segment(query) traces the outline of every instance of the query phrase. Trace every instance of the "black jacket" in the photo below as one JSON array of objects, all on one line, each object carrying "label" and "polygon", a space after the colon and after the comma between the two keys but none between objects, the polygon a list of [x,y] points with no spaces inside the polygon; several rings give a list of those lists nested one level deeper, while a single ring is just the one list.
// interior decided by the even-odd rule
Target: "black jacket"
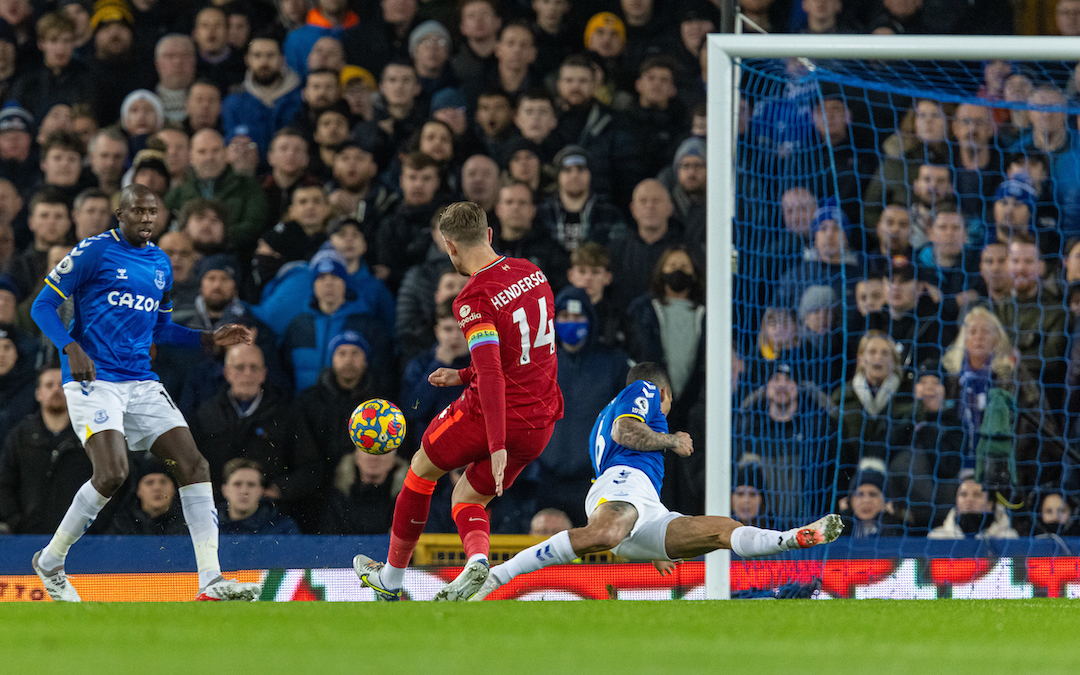
[{"label": "black jacket", "polygon": [[431,241],[430,227],[432,218],[439,207],[447,200],[442,196],[436,194],[436,198],[427,204],[415,206],[402,203],[391,213],[387,214],[380,225],[377,235],[377,263],[390,267],[390,277],[386,282],[391,291],[395,292],[402,281],[406,270],[425,261]]},{"label": "black jacket", "polygon": [[[515,258],[527,259],[538,267],[544,272],[553,291],[557,293],[568,284],[567,271],[570,266],[570,257],[566,250],[550,237],[534,229],[523,238],[513,241],[506,241],[497,233],[493,239],[493,246],[497,253]],[[499,233],[498,228],[493,231]]]},{"label": "black jacket", "polygon": [[192,426],[200,449],[210,464],[211,475],[215,482],[220,481],[224,464],[237,456],[255,460],[262,464],[269,482],[280,487],[283,502],[296,502],[311,496],[318,490],[322,473],[322,460],[313,440],[298,411],[272,390],[264,390],[262,399],[255,411],[245,418],[241,418],[234,407],[228,391],[224,390],[199,407]]},{"label": "black jacket", "polygon": [[375,396],[370,374],[366,372],[356,387],[346,390],[339,386],[330,367],[321,372],[315,385],[301,392],[296,399],[295,406],[305,424],[318,452],[322,466],[324,484],[328,484],[332,472],[342,457],[352,454],[355,448],[349,430],[349,418],[357,405]]},{"label": "black jacket", "polygon": [[6,523],[14,534],[52,534],[59,524],[80,487],[92,476],[93,468],[71,425],[57,435],[46,428],[39,411],[25,417],[14,428],[6,440],[0,462],[0,523]]},{"label": "black jacket", "polygon": [[638,233],[637,226],[631,223],[630,228],[626,235],[612,240],[610,248],[613,282],[609,287],[612,299],[619,308],[625,310],[633,300],[648,291],[654,268],[660,257],[667,248],[683,243],[684,239],[681,225],[670,220],[668,232],[659,240],[652,244],[645,243]]},{"label": "black jacket", "polygon": [[219,530],[221,535],[297,535],[301,533],[295,521],[291,518],[280,513],[272,501],[263,499],[260,503],[258,509],[253,515],[241,520],[232,520],[229,515],[227,503],[223,502],[217,505],[219,517]]},{"label": "black jacket", "polygon": [[563,144],[577,144],[589,151],[595,163],[590,162],[592,189],[595,193],[610,197],[613,204],[629,204],[633,189],[646,175],[640,147],[634,135],[630,133],[623,117],[600,103],[594,102],[577,109],[567,110],[561,114],[555,133]]},{"label": "black jacket", "polygon": [[151,536],[184,535],[189,533],[183,516],[178,495],[174,500],[168,511],[160,516],[152,517],[142,510],[139,500],[133,496],[113,517],[108,533],[116,535],[140,535]]},{"label": "black jacket", "polygon": [[352,457],[342,458],[339,464],[334,485],[327,490],[327,505],[320,532],[324,534],[350,534],[354,535],[385,534],[390,531],[397,496],[401,491],[408,465],[404,459],[397,458],[394,466],[383,483],[377,485],[362,483],[359,478],[359,472]]},{"label": "black jacket", "polygon": [[91,71],[85,64],[73,59],[69,65],[57,76],[50,69],[42,65],[20,77],[12,88],[11,97],[31,113],[39,123],[53,106],[60,104],[73,105],[80,103],[93,104],[99,87],[91,76]]}]

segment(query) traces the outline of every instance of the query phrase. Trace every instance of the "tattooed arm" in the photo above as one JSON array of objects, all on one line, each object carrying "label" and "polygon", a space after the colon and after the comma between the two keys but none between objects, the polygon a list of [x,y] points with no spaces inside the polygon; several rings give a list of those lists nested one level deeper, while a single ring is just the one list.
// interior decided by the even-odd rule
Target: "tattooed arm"
[{"label": "tattooed arm", "polygon": [[630,449],[644,452],[659,451],[670,449],[680,456],[686,457],[693,453],[692,441],[689,435],[684,432],[677,432],[673,434],[668,434],[655,431],[645,423],[631,417],[621,417],[614,423],[611,436],[614,441]]}]

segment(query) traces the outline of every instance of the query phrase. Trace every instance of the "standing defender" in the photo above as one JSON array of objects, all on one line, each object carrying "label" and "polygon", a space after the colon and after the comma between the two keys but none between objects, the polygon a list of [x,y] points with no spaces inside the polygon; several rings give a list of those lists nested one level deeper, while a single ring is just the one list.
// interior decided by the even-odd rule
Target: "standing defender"
[{"label": "standing defender", "polygon": [[[71,546],[80,538],[128,475],[127,450],[149,451],[171,468],[178,481],[183,511],[194,546],[199,578],[198,600],[256,600],[260,586],[223,579],[218,558],[218,518],[214,504],[208,464],[198,450],[184,418],[151,369],[150,349],[154,342],[194,346],[229,345],[253,340],[249,329],[231,323],[212,331],[195,331],[171,322],[172,269],[168,256],[150,241],[158,210],[157,197],[143,185],[133,184],[123,190],[116,214],[120,227],[82,241],[47,275],[45,286],[32,305],[32,317],[61,353],[63,385],[72,424],[93,464],[93,477],[80,488],[49,544],[32,558],[33,567],[53,601],[81,601],[78,593],[65,576],[64,561]],[[56,310],[68,296],[74,299],[74,317],[69,334]]]}]

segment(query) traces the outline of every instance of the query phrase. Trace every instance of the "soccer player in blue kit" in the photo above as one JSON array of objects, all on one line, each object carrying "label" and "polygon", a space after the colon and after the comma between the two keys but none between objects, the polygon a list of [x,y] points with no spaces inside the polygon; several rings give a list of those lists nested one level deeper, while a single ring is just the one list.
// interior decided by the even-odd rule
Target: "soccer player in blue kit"
[{"label": "soccer player in blue kit", "polygon": [[478,602],[515,577],[550,565],[569,563],[582,555],[607,550],[631,560],[652,561],[661,574],[671,573],[676,561],[730,548],[743,557],[758,557],[835,541],[843,527],[840,516],[831,513],[809,525],[784,532],[745,526],[731,518],[716,516],[686,516],[668,510],[659,499],[664,469],[663,450],[671,450],[683,458],[693,453],[691,437],[682,431],[669,435],[666,417],[672,402],[670,382],[662,366],[645,361],[633,367],[627,377],[627,387],[602,411],[592,429],[590,447],[596,479],[584,502],[589,518],[587,526],[562,532],[519,553],[505,563],[492,568],[486,582],[470,600]]},{"label": "soccer player in blue kit", "polygon": [[[209,347],[252,342],[248,328],[230,323],[213,331],[198,331],[175,325],[171,319],[172,268],[168,256],[150,241],[159,202],[149,188],[134,183],[123,190],[116,214],[120,227],[81,241],[46,277],[45,286],[32,305],[32,318],[60,352],[65,395],[72,425],[93,464],[93,477],[80,488],[49,544],[33,556],[33,567],[53,601],[81,601],[78,593],[65,575],[64,562],[70,547],[81,537],[126,478],[128,470],[127,450],[148,450],[169,467],[179,483],[182,508],[194,546],[199,582],[198,600],[257,600],[260,585],[223,579],[218,558],[218,521],[207,462],[198,450],[186,422],[151,368],[150,350],[153,342]],[[56,310],[67,297],[74,298],[74,319],[68,332]]]}]

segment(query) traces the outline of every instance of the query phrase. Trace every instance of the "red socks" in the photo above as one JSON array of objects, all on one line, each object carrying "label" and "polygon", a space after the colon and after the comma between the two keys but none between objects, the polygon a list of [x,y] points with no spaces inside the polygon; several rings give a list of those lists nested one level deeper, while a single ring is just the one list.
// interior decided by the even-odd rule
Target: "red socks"
[{"label": "red socks", "polygon": [[389,548],[388,561],[389,566],[403,569],[408,566],[417,541],[422,533],[427,520],[432,495],[436,486],[436,482],[422,478],[414,474],[410,468],[407,472],[402,489],[396,501]]},{"label": "red socks", "polygon": [[453,507],[452,514],[460,535],[467,559],[478,554],[488,558],[490,546],[490,521],[487,513],[481,505],[470,503],[460,503]]}]

